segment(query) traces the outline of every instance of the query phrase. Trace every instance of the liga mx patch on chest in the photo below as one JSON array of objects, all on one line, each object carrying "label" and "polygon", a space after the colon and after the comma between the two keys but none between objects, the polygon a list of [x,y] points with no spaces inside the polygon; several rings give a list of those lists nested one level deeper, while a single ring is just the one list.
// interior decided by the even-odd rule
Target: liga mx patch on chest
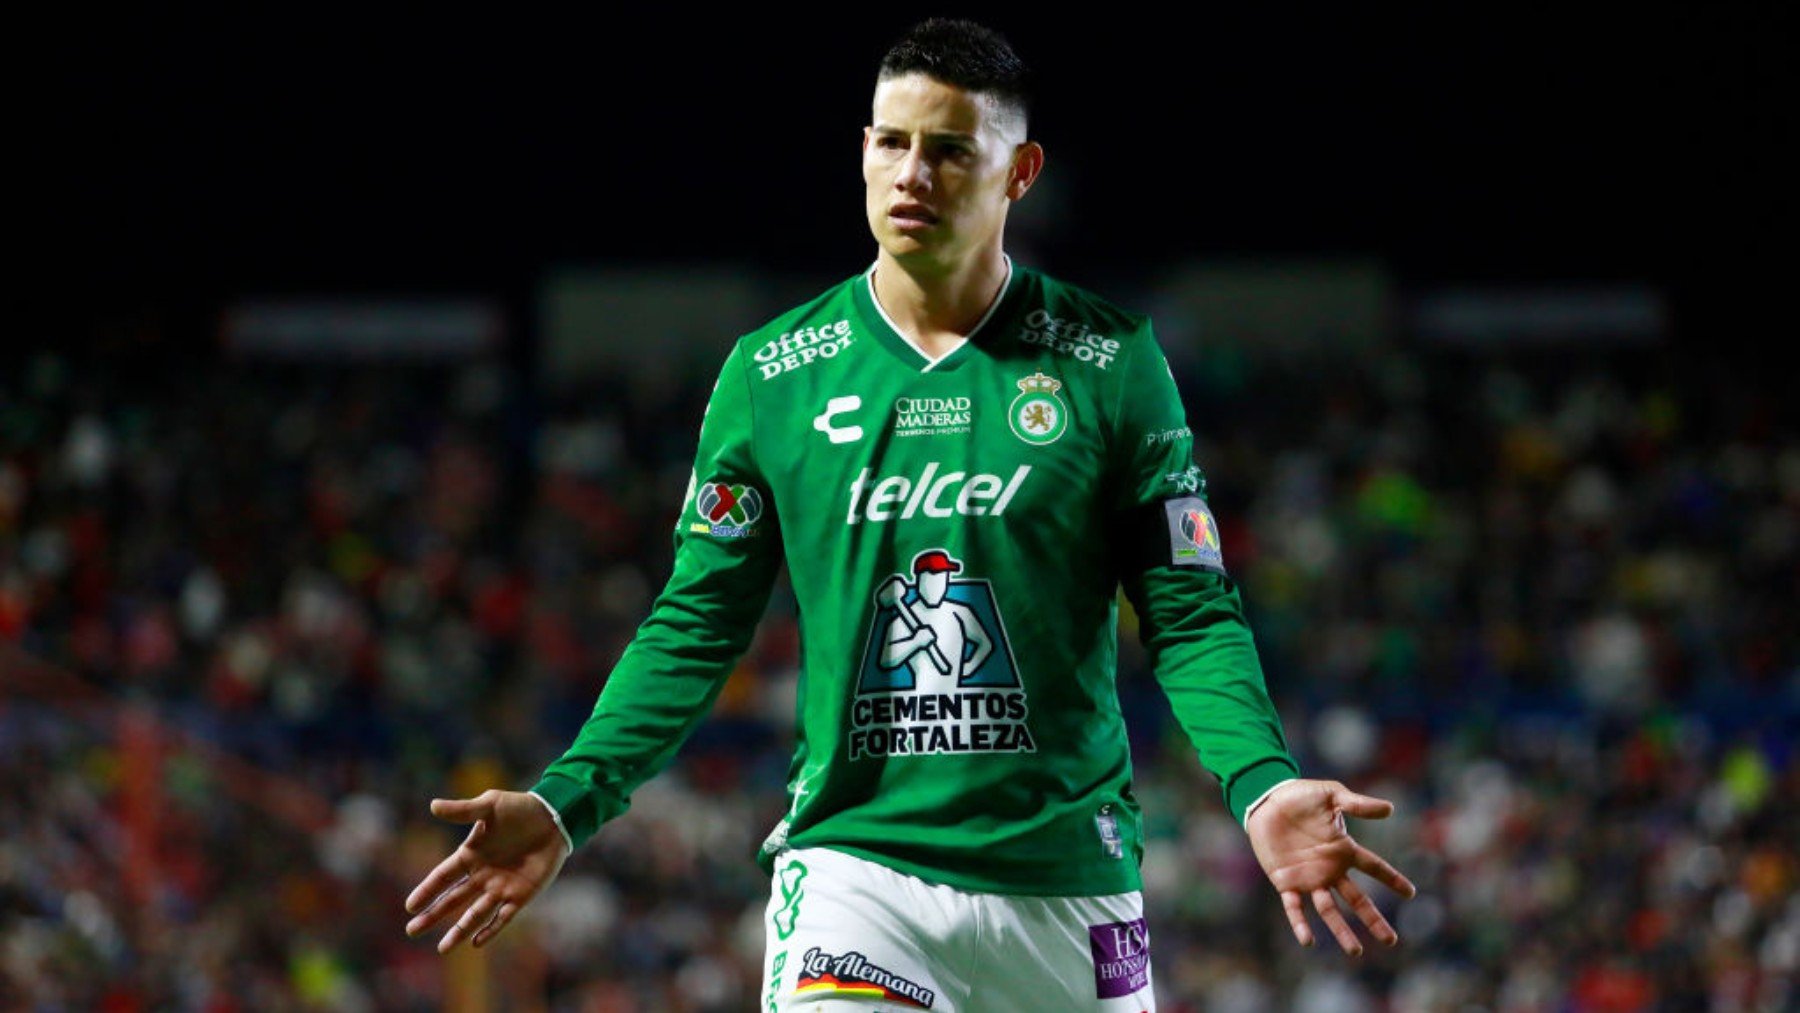
[{"label": "liga mx patch on chest", "polygon": [[1190,496],[1164,501],[1170,545],[1170,564],[1180,566],[1197,566],[1225,573],[1220,537],[1216,521],[1204,500],[1196,496]]}]

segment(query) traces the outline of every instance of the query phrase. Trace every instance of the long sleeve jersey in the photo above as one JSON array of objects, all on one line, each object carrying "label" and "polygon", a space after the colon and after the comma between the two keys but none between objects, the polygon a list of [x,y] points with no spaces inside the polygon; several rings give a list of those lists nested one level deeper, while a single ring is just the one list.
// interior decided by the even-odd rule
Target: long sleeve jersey
[{"label": "long sleeve jersey", "polygon": [[802,650],[788,812],[761,849],[765,866],[785,847],[828,846],[960,889],[1023,895],[1102,895],[1137,889],[1144,840],[1116,683],[1118,589],[1130,598],[1158,683],[1236,818],[1269,787],[1296,774],[1221,547],[1176,385],[1147,318],[1009,260],[1008,281],[985,318],[956,350],[932,361],[901,336],[874,298],[871,268],[740,338],[725,361],[703,421],[691,484],[676,526],[673,574],[610,675],[576,741],[533,788],[555,808],[576,847],[627,806],[631,791],[663,766],[707,710],[751,638],[783,561],[795,593]]}]

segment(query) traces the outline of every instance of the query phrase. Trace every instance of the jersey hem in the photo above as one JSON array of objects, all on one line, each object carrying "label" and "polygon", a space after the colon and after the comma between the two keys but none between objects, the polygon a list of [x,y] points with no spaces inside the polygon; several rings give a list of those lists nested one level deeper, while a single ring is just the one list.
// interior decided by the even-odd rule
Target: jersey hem
[{"label": "jersey hem", "polygon": [[872,862],[894,871],[928,883],[947,886],[966,892],[1012,896],[1051,897],[1098,897],[1141,891],[1142,883],[1136,863],[1120,861],[1083,870],[1080,878],[1069,878],[1066,866],[1043,868],[1043,875],[1017,878],[985,876],[938,866],[925,866],[861,847],[841,843],[817,844],[790,841],[790,849],[810,847],[836,851]]}]

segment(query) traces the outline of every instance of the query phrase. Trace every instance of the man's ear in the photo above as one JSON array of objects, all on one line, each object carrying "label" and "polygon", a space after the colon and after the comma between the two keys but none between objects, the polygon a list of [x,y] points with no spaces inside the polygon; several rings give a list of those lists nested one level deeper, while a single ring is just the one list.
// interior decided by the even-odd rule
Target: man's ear
[{"label": "man's ear", "polygon": [[1023,197],[1035,182],[1044,167],[1045,153],[1043,147],[1035,141],[1026,141],[1016,147],[1006,189],[1007,198],[1015,201]]}]

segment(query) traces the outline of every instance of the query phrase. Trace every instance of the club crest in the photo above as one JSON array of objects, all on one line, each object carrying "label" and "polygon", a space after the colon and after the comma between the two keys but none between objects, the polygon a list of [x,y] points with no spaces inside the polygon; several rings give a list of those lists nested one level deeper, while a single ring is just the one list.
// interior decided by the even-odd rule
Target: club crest
[{"label": "club crest", "polygon": [[1008,419],[1013,433],[1024,442],[1034,445],[1047,445],[1059,439],[1067,429],[1069,421],[1068,406],[1056,395],[1064,384],[1040,371],[1016,381],[1020,392],[1008,409]]}]

